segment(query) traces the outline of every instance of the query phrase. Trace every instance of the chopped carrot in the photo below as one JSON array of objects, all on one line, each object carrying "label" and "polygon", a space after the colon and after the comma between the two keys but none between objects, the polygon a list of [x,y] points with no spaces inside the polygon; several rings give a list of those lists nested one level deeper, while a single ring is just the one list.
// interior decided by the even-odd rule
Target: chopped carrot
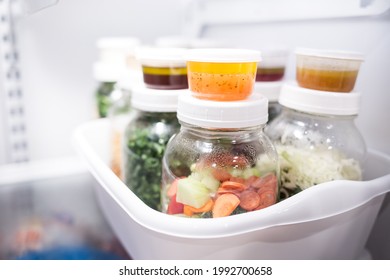
[{"label": "chopped carrot", "polygon": [[240,202],[239,198],[236,195],[228,193],[218,196],[218,197],[215,202],[212,210],[213,218],[229,216],[238,206]]},{"label": "chopped carrot", "polygon": [[186,205],[184,205],[183,210],[183,214],[190,217],[193,216],[194,212],[192,212],[190,208],[192,206]]},{"label": "chopped carrot", "polygon": [[220,188],[228,190],[235,190],[240,192],[246,189],[247,187],[246,185],[240,182],[235,182],[230,180],[223,182],[220,186]]},{"label": "chopped carrot", "polygon": [[259,177],[253,175],[251,176],[247,179],[246,178],[245,184],[248,188],[252,186],[252,185]]},{"label": "chopped carrot", "polygon": [[[193,207],[188,205],[184,205],[184,215],[185,213],[187,216],[191,216],[195,213],[202,213],[211,211],[213,207],[214,203],[215,202],[211,199],[209,199],[202,207],[198,208]],[[187,212],[188,214],[193,213],[190,215],[187,215]]]},{"label": "chopped carrot", "polygon": [[275,193],[271,190],[267,190],[262,192],[260,191],[258,192],[261,201],[259,205],[255,210],[259,210],[267,207],[272,205],[276,203],[276,197]]},{"label": "chopped carrot", "polygon": [[241,197],[240,196],[241,191],[233,190],[235,189],[231,189],[221,188],[222,187],[218,188],[217,193],[217,195],[221,195],[223,194],[230,193],[236,195],[237,197]]},{"label": "chopped carrot", "polygon": [[229,181],[234,182],[240,183],[245,185],[246,181],[244,178],[236,177],[231,177]]},{"label": "chopped carrot", "polygon": [[276,194],[277,190],[277,184],[278,184],[276,176],[273,174],[268,174],[268,175],[258,178],[257,180],[253,182],[251,186],[258,189],[269,189],[273,190]]},{"label": "chopped carrot", "polygon": [[240,207],[244,209],[244,210],[251,211],[257,208],[260,204],[261,200],[259,195],[256,191],[250,190],[246,190],[240,194]]}]

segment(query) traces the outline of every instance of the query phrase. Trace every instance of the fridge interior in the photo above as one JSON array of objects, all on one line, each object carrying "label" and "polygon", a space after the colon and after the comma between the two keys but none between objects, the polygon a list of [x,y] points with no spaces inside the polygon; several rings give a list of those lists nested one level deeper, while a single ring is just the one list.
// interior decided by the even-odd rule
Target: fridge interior
[{"label": "fridge interior", "polygon": [[[295,57],[292,51],[297,47],[350,50],[363,53],[365,58],[359,73],[356,90],[362,92],[361,109],[356,124],[363,135],[368,148],[390,155],[390,131],[386,122],[390,117],[390,111],[386,108],[390,101],[388,71],[390,64],[390,2],[385,0],[316,1],[300,0],[291,1],[219,0],[197,1],[185,0],[147,1],[136,0],[84,1],[69,0],[65,1],[35,1],[35,6],[24,1],[13,1],[13,27],[14,45],[18,58],[16,64],[19,78],[10,82],[20,85],[20,90],[11,94],[7,89],[10,83],[8,74],[0,72],[0,149],[0,164],[5,166],[14,162],[31,162],[77,156],[71,140],[75,130],[79,125],[97,118],[94,94],[97,84],[92,74],[92,66],[97,58],[96,41],[102,37],[131,36],[139,38],[143,45],[153,45],[159,37],[199,38],[214,40],[225,46],[260,49],[266,46],[283,46],[290,50],[285,80],[295,79]],[[390,259],[390,227],[384,223],[390,212],[389,194],[387,195],[368,243],[373,259]],[[7,26],[9,1],[1,1],[0,8],[3,35]],[[0,47],[0,68],[7,69],[6,48],[7,38],[3,38]],[[18,109],[15,114],[12,106]]]}]

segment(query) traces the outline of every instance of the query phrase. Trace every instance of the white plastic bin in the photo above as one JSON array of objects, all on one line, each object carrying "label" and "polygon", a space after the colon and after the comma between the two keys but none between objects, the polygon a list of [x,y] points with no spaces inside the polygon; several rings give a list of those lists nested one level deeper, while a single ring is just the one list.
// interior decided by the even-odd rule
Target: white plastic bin
[{"label": "white plastic bin", "polygon": [[390,157],[378,152],[370,151],[364,167],[364,182],[344,181],[335,181],[317,185],[270,207],[259,211],[215,219],[194,219],[182,218],[164,214],[151,209],[138,199],[110,169],[110,128],[108,120],[100,119],[80,126],[75,133],[74,144],[87,163],[91,172],[100,183],[95,189],[102,209],[123,244],[134,259],[356,259],[360,257],[386,193],[390,191]]}]

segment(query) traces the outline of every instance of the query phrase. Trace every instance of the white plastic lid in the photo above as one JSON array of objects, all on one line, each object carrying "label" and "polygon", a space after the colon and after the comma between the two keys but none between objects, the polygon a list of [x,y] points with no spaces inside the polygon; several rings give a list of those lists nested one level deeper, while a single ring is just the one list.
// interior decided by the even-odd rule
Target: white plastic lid
[{"label": "white plastic lid", "polygon": [[155,42],[155,44],[157,47],[168,48],[189,48],[190,46],[190,39],[186,37],[176,36],[164,36],[162,37],[158,37]]},{"label": "white plastic lid", "polygon": [[188,90],[186,93],[179,96],[177,115],[179,120],[196,126],[210,128],[242,128],[261,125],[266,123],[268,120],[268,100],[263,95],[257,94],[253,94],[247,99],[240,101],[229,101],[225,102],[204,100],[193,97],[191,93]]},{"label": "white plastic lid", "polygon": [[105,37],[107,38],[102,38],[97,41],[97,46],[99,50],[98,61],[103,63],[118,64],[126,64],[130,57],[134,57],[135,50],[140,44],[139,39],[132,37]]},{"label": "white plastic lid", "polygon": [[298,48],[294,51],[296,55],[300,55],[316,57],[330,58],[348,60],[355,60],[362,61],[365,59],[364,58],[363,54],[356,52],[351,52],[335,50],[324,50],[316,49],[302,48]]},{"label": "white plastic lid", "polygon": [[134,48],[140,45],[141,43],[139,39],[135,37],[104,37],[97,40],[96,44],[99,49],[129,49]]},{"label": "white plastic lid", "polygon": [[269,47],[265,48],[260,48],[261,52],[262,60],[260,64],[257,66],[260,68],[285,68],[289,54],[289,53],[288,49],[280,47]]},{"label": "white plastic lid", "polygon": [[125,65],[125,64],[110,63],[96,62],[93,65],[93,76],[97,81],[108,82],[115,82],[117,81],[126,73],[127,69]]},{"label": "white plastic lid", "polygon": [[257,62],[261,60],[261,53],[260,51],[244,49],[219,48],[218,48],[201,48],[197,49],[191,49],[186,51],[185,58],[187,61],[210,62],[235,63],[236,62]]},{"label": "white plastic lid", "polygon": [[281,81],[272,81],[268,82],[255,82],[254,87],[254,92],[262,94],[270,101],[268,102],[277,102],[280,94],[281,88],[283,84]]},{"label": "white plastic lid", "polygon": [[321,91],[317,90],[308,89],[300,87],[295,83],[291,82],[282,86],[279,98],[279,103],[284,106],[293,109],[309,113],[315,113],[327,115],[357,115],[359,111],[360,97],[360,93],[356,92],[345,93]]},{"label": "white plastic lid", "polygon": [[133,89],[131,100],[132,107],[142,111],[153,112],[176,112],[178,103],[178,96],[186,94],[186,90],[162,90],[146,88],[145,86],[139,86]]},{"label": "white plastic lid", "polygon": [[160,48],[144,47],[146,48],[141,48],[137,50],[136,55],[137,60],[144,66],[161,67],[186,67],[186,62],[184,59],[184,54],[187,49],[183,48]]}]

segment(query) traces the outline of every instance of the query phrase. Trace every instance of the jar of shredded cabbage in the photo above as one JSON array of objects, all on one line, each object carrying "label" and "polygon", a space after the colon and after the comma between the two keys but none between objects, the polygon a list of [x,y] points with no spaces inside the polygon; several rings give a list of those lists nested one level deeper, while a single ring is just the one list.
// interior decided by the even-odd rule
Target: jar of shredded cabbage
[{"label": "jar of shredded cabbage", "polygon": [[342,93],[321,91],[306,89],[291,83],[283,85],[279,98],[279,102],[282,106],[282,113],[266,127],[265,132],[273,142],[279,155],[281,187],[280,194],[282,200],[301,191],[318,184],[334,180],[362,180],[362,166],[366,153],[366,146],[363,138],[354,123],[359,111],[360,94],[356,92]]}]

